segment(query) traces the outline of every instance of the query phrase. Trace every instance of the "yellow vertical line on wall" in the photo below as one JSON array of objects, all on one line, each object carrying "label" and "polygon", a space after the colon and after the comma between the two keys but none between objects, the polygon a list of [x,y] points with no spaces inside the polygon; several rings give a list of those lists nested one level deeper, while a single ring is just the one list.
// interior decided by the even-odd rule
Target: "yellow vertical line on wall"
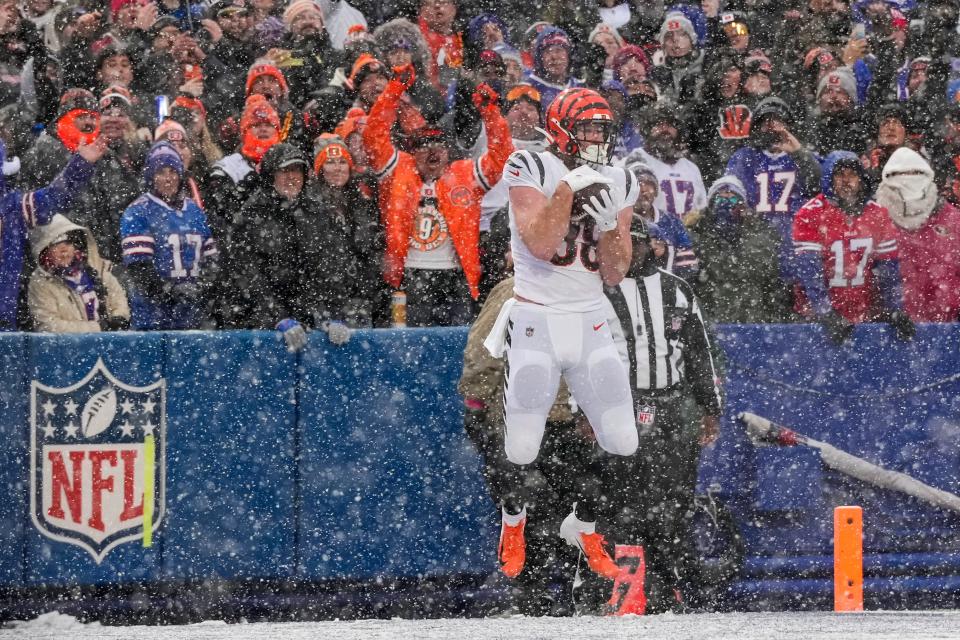
[{"label": "yellow vertical line on wall", "polygon": [[155,467],[155,440],[152,434],[145,435],[144,446],[143,510],[143,547],[148,548],[152,546],[152,524],[154,513]]}]

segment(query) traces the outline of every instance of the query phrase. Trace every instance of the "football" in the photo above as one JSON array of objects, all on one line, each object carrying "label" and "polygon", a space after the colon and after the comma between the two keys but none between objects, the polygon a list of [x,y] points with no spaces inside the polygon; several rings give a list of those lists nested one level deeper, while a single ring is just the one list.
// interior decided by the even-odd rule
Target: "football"
[{"label": "football", "polygon": [[83,435],[87,438],[91,438],[101,433],[109,427],[115,417],[117,406],[117,398],[115,390],[111,387],[106,387],[90,397],[84,405],[81,417],[81,427]]},{"label": "football", "polygon": [[571,209],[571,220],[578,221],[588,214],[583,209],[584,204],[589,204],[592,197],[599,196],[602,191],[610,192],[610,185],[602,183],[595,183],[581,189],[574,193]]}]

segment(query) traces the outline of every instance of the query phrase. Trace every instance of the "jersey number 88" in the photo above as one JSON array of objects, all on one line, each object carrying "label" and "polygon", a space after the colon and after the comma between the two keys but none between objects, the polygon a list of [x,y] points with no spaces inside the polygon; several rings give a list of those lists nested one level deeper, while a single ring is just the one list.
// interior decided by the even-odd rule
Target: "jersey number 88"
[{"label": "jersey number 88", "polygon": [[555,265],[564,267],[572,265],[576,260],[578,256],[584,268],[592,272],[600,270],[597,252],[597,237],[594,218],[586,216],[580,220],[575,222],[571,221],[567,234],[563,239],[561,247],[554,255],[550,262]]}]

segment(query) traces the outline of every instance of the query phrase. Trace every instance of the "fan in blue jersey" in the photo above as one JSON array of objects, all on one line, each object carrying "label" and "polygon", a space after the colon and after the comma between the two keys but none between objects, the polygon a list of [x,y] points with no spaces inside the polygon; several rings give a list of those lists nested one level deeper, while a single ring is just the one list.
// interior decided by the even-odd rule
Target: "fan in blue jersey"
[{"label": "fan in blue jersey", "polygon": [[149,151],[144,170],[146,192],[128,207],[121,219],[123,259],[134,284],[131,294],[132,328],[139,330],[199,329],[206,317],[206,290],[214,273],[217,250],[204,213],[194,201],[183,196],[184,165],[175,148],[170,143],[162,142],[154,145]]},{"label": "fan in blue jersey", "polygon": [[734,153],[728,162],[726,173],[739,179],[746,191],[748,204],[757,214],[766,218],[777,230],[781,236],[780,259],[781,274],[785,279],[792,280],[792,221],[797,210],[819,191],[820,168],[816,158],[806,150],[790,130],[794,123],[789,107],[781,98],[771,96],[761,101],[753,112],[749,143]]},{"label": "fan in blue jersey", "polygon": [[48,224],[54,215],[69,206],[74,195],[78,193],[93,174],[93,165],[107,152],[107,142],[102,136],[88,144],[82,144],[77,148],[77,152],[58,176],[48,186],[32,191],[9,190],[5,176],[16,171],[17,159],[7,162],[5,142],[0,141],[0,165],[4,169],[0,174],[0,331],[16,330],[17,305],[25,248],[27,244],[29,230],[39,225]]}]

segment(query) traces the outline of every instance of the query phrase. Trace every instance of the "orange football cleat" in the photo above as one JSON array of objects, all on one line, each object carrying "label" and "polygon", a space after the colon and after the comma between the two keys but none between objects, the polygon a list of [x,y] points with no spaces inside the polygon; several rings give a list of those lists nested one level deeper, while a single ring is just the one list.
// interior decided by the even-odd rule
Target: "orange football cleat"
[{"label": "orange football cleat", "polygon": [[604,538],[601,534],[580,532],[576,537],[577,545],[586,556],[590,569],[595,573],[609,580],[615,580],[619,573],[619,567],[606,550]]},{"label": "orange football cleat", "polygon": [[575,512],[571,512],[563,521],[560,526],[560,535],[569,545],[578,547],[586,557],[591,570],[602,577],[612,580],[616,579],[620,571],[619,567],[606,550],[604,537],[595,532],[595,523],[582,521],[577,518]]},{"label": "orange football cleat", "polygon": [[521,573],[525,562],[525,547],[524,530],[526,518],[523,518],[517,525],[510,525],[505,522],[502,523],[498,552],[498,556],[501,563],[501,570],[508,578],[515,578]]}]

